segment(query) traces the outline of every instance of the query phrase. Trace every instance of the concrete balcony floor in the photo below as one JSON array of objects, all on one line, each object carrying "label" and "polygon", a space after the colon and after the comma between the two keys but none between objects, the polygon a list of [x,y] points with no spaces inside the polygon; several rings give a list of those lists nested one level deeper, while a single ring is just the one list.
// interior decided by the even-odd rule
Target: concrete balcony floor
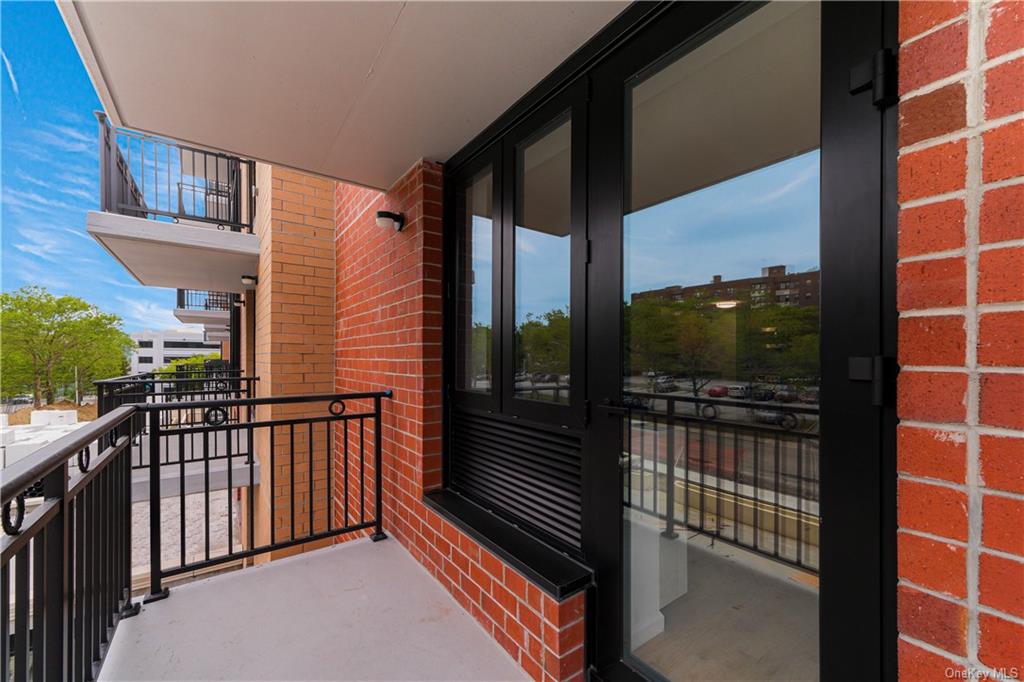
[{"label": "concrete balcony floor", "polygon": [[174,587],[167,599],[142,606],[141,614],[118,625],[99,680],[526,680],[526,675],[430,575],[393,538],[377,543],[363,539]]}]

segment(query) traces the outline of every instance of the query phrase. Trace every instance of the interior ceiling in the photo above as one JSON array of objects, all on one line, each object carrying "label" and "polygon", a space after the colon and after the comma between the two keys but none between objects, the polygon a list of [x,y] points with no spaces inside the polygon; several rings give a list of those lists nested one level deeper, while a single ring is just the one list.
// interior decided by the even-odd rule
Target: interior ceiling
[{"label": "interior ceiling", "polygon": [[445,161],[625,8],[626,2],[133,2],[59,0],[62,13],[108,114],[116,124],[377,188],[387,188],[420,158]]}]

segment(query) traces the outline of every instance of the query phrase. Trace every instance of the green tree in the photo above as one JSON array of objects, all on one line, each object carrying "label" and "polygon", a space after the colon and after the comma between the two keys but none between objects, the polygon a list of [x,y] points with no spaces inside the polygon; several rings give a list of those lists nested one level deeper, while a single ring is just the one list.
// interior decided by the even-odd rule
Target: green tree
[{"label": "green tree", "polygon": [[517,341],[516,346],[517,362],[516,366],[522,368],[531,373],[542,373],[560,375],[570,373],[570,318],[568,312],[563,309],[555,309],[539,315],[529,314],[524,322],[516,329]]},{"label": "green tree", "polygon": [[169,372],[176,371],[179,366],[186,366],[186,370],[199,370],[203,369],[207,360],[218,360],[222,358],[219,352],[214,352],[207,354],[195,355],[183,358],[177,358],[155,371],[160,372]]},{"label": "green tree", "polygon": [[128,352],[135,343],[120,329],[121,321],[118,316],[102,312],[96,307],[79,298],[71,296],[55,296],[41,287],[24,287],[14,292],[0,294],[0,373],[4,395],[31,391],[35,407],[39,407],[43,401],[53,402],[58,386],[73,384],[77,366],[79,386],[95,378],[121,374],[126,370]]}]

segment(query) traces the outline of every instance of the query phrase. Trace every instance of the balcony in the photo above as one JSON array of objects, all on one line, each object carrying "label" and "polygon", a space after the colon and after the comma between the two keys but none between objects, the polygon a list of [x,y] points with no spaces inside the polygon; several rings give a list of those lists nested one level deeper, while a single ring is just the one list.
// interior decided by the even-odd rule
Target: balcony
[{"label": "balcony", "polygon": [[111,127],[103,114],[99,113],[100,210],[87,213],[87,231],[143,285],[217,292],[242,293],[241,276],[254,274],[257,270],[259,246],[257,237],[252,233],[255,213],[255,162],[241,158],[185,145],[169,139]]},{"label": "balcony", "polygon": [[178,289],[176,307],[174,311],[175,317],[184,324],[202,324],[208,330],[226,330],[229,324],[233,295],[226,292],[208,291],[185,289]]},{"label": "balcony", "polygon": [[[0,537],[0,662],[10,679],[323,679],[341,676],[351,679],[525,680],[519,667],[397,541],[385,536],[379,492],[382,486],[381,414],[390,392],[239,399],[244,383],[240,376],[206,375],[125,377],[101,383],[102,417],[7,469],[1,490],[5,534]],[[241,462],[246,471],[228,495],[211,495],[209,468],[217,461]],[[149,472],[150,495],[140,497],[131,478],[138,468]],[[194,493],[185,485],[190,464],[206,471]]]}]

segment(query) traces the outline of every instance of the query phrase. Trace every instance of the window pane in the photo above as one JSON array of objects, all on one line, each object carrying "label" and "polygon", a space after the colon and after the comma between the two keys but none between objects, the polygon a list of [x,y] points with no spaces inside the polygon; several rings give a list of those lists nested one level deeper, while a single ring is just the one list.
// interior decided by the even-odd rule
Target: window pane
[{"label": "window pane", "polygon": [[489,394],[491,388],[492,366],[492,286],[493,257],[492,244],[492,174],[489,169],[477,175],[467,186],[460,188],[457,197],[457,278],[458,288],[456,320],[457,337],[456,386],[461,389]]},{"label": "window pane", "polygon": [[567,404],[569,400],[570,366],[570,329],[571,121],[567,121],[517,152],[518,181],[516,186],[515,235],[515,391],[515,397]]},{"label": "window pane", "polygon": [[818,444],[819,349],[820,7],[815,3],[778,2],[764,5],[708,41],[629,87],[629,198],[623,220],[625,357],[624,394],[636,409],[626,426],[627,475],[624,486],[627,584],[626,649],[668,679],[818,679]]}]

